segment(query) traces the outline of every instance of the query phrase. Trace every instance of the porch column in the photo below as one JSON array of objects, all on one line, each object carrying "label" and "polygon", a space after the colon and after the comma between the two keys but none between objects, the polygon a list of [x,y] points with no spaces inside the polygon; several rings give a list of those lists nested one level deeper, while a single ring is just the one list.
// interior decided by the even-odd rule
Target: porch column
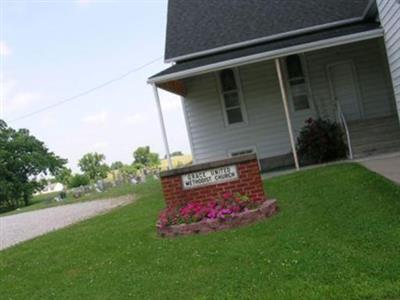
[{"label": "porch column", "polygon": [[285,85],[283,79],[283,75],[280,60],[278,57],[275,61],[276,68],[279,80],[280,89],[281,91],[284,108],[289,134],[290,141],[293,155],[295,164],[296,170],[300,170],[300,168],[297,154],[296,149],[294,137],[290,115],[288,107],[288,99],[286,90]]},{"label": "porch column", "polygon": [[165,148],[168,164],[169,169],[172,169],[173,167],[171,158],[170,153],[165,126],[164,120],[161,107],[160,100],[157,87],[155,84],[152,84],[154,95],[156,102],[161,129],[162,133],[162,136]]}]

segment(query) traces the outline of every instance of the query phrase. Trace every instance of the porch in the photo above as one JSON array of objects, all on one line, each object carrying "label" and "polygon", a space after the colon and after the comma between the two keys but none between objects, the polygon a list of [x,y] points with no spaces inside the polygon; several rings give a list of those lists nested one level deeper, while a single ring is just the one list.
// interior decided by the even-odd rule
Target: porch
[{"label": "porch", "polygon": [[[217,67],[194,75],[182,74],[175,78],[169,77],[163,81],[154,81],[155,96],[158,101],[157,86],[181,95],[194,162],[200,163],[252,152],[257,153],[263,170],[292,166],[300,167],[295,149],[296,139],[307,118],[320,118],[333,120],[342,125],[345,132],[349,150],[349,159],[400,150],[400,130],[394,95],[382,35],[376,30],[360,33],[340,44],[331,44],[320,48],[310,47],[288,52],[282,56]],[[225,70],[233,70],[223,74]]]}]

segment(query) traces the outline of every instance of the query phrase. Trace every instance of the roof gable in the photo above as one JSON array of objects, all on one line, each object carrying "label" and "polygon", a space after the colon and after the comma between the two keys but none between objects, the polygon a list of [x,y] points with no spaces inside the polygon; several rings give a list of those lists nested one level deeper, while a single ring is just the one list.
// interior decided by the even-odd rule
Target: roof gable
[{"label": "roof gable", "polygon": [[168,19],[166,40],[165,57],[166,61],[175,61],[215,52],[223,49],[236,48],[240,46],[253,44],[284,36],[291,32],[298,33],[311,28],[331,24],[353,21],[358,21],[362,19],[371,0],[245,0],[189,0],[169,0],[168,9]]}]

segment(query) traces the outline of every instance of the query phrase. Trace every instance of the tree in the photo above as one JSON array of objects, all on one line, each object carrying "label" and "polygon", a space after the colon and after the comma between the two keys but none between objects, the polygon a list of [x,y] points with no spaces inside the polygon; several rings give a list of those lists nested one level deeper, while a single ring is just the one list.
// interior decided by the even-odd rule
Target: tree
[{"label": "tree", "polygon": [[141,164],[145,166],[146,167],[155,167],[159,165],[160,163],[159,155],[156,153],[152,153],[149,146],[143,146],[145,147],[140,147],[135,150],[133,154],[135,164]]},{"label": "tree", "polygon": [[56,175],[68,161],[57,156],[52,152],[40,141],[30,134],[30,132],[26,129],[15,130],[9,127],[4,121],[0,120],[0,205],[16,208],[23,204],[28,205],[32,197],[33,193],[42,189],[44,182],[39,179],[40,175]]},{"label": "tree", "polygon": [[94,153],[88,153],[86,154],[80,159],[78,164],[82,172],[91,180],[98,180],[107,177],[107,175],[109,168],[105,162],[104,163],[105,157],[105,156],[96,152]]},{"label": "tree", "polygon": [[129,179],[129,178],[137,175],[138,173],[138,169],[136,165],[134,164],[130,165],[124,165],[120,170],[122,176],[125,180]]},{"label": "tree", "polygon": [[121,161],[117,161],[112,163],[110,168],[112,169],[110,170],[116,170],[121,169],[124,165]]},{"label": "tree", "polygon": [[88,176],[86,175],[80,174],[76,174],[72,176],[71,177],[68,183],[68,187],[71,188],[76,188],[81,186],[85,186],[89,184],[90,182],[90,180]]},{"label": "tree", "polygon": [[72,172],[71,169],[67,168],[62,168],[55,177],[56,182],[59,182],[66,186],[68,186],[72,176]]}]

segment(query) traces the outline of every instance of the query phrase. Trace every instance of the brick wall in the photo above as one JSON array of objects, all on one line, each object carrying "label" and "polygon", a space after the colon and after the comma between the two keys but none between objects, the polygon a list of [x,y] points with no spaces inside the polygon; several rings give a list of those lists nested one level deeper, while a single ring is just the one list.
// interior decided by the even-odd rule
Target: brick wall
[{"label": "brick wall", "polygon": [[[163,172],[161,175],[161,181],[165,200],[168,207],[173,207],[180,206],[192,201],[201,201],[206,202],[212,199],[219,199],[224,192],[239,192],[247,195],[254,199],[265,199],[262,181],[260,174],[257,158],[255,155],[250,155],[239,157],[215,162],[192,166],[185,168]],[[183,189],[181,175],[193,172],[226,166],[229,165],[236,165],[237,167],[239,178],[233,181],[209,185],[191,189]]]}]

